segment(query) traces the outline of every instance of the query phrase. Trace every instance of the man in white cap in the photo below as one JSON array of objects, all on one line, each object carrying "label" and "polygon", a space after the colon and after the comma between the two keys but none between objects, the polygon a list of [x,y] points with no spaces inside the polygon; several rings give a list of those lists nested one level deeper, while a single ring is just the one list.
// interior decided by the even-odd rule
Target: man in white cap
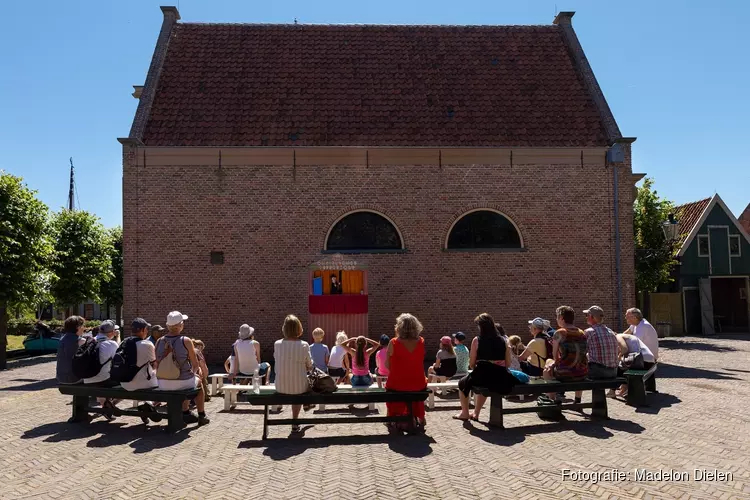
[{"label": "man in white cap", "polygon": [[[184,322],[189,317],[177,311],[173,311],[168,314],[166,324],[169,332],[157,341],[156,349],[158,390],[178,390],[199,389],[195,399],[198,412],[197,416],[189,411],[189,404],[187,400],[183,403],[183,420],[187,423],[198,423],[200,427],[210,422],[205,413],[205,395],[201,380],[202,376],[200,366],[192,340],[182,334],[184,327]],[[165,357],[167,353],[167,345],[170,346],[172,357],[180,372],[172,377],[165,377],[166,370],[162,372],[159,371],[159,364],[165,361]]]},{"label": "man in white cap", "polygon": [[523,372],[530,376],[541,377],[545,366],[546,361],[550,353],[547,344],[550,343],[550,337],[545,333],[550,323],[539,317],[529,321],[529,328],[533,338],[526,347],[526,349],[518,357],[521,364],[521,368]]}]

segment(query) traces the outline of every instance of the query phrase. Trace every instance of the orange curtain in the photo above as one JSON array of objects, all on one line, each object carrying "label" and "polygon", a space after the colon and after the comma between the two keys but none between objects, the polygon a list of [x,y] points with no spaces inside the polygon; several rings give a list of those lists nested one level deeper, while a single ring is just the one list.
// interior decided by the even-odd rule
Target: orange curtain
[{"label": "orange curtain", "polygon": [[343,292],[345,294],[360,294],[360,291],[364,289],[363,271],[342,271],[342,277],[341,277]]}]

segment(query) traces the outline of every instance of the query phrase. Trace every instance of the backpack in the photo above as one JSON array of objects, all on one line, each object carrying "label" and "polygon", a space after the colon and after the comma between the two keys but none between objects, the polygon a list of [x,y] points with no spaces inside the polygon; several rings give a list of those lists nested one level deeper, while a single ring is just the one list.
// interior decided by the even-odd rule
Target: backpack
[{"label": "backpack", "polygon": [[[165,345],[164,354],[158,361],[157,371],[156,373],[158,379],[171,380],[178,380],[180,376],[182,366],[175,358],[171,343],[163,338],[160,338],[157,343],[163,341]],[[183,342],[184,337],[180,336],[178,341]]]},{"label": "backpack", "polygon": [[87,339],[83,345],[79,346],[74,356],[72,364],[72,369],[73,373],[77,378],[82,379],[92,378],[98,375],[104,365],[112,360],[112,357],[103,363],[100,363],[99,352],[99,343],[94,339]]},{"label": "backpack", "polygon": [[315,393],[331,393],[336,392],[338,388],[333,378],[318,368],[313,367],[308,373],[308,381],[310,390]]},{"label": "backpack", "polygon": [[[137,344],[141,339],[137,337],[129,337],[122,342],[113,357],[110,372],[110,379],[116,382],[131,382],[137,374],[148,362],[139,366],[137,364]],[[150,373],[147,373],[147,380],[151,379]]]}]

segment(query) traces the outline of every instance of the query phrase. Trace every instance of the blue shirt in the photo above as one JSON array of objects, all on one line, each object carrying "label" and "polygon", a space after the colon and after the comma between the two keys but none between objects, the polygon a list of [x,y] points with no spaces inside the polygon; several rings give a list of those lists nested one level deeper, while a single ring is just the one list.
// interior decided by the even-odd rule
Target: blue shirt
[{"label": "blue shirt", "polygon": [[78,344],[80,337],[75,333],[68,333],[64,334],[60,340],[58,345],[56,369],[56,377],[59,382],[65,384],[73,384],[80,383],[81,379],[77,378],[73,373],[72,362],[78,348]]},{"label": "blue shirt", "polygon": [[459,344],[454,346],[454,350],[456,357],[457,373],[468,373],[469,368],[470,354],[469,350],[464,344]]},{"label": "blue shirt", "polygon": [[314,367],[315,367],[328,374],[328,368],[326,362],[326,357],[330,355],[330,352],[328,346],[322,343],[317,343],[317,342],[310,345],[310,352],[312,359]]}]

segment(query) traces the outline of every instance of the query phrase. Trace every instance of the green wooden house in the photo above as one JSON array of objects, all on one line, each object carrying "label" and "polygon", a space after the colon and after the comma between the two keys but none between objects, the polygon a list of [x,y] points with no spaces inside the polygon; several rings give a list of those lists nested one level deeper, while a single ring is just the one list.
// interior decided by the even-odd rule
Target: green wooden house
[{"label": "green wooden house", "polygon": [[675,272],[675,285],[682,296],[685,331],[689,334],[699,334],[710,335],[715,333],[742,332],[750,331],[750,244],[750,236],[727,207],[717,193],[711,198],[679,206],[675,211],[680,230],[677,258],[679,264]]}]

